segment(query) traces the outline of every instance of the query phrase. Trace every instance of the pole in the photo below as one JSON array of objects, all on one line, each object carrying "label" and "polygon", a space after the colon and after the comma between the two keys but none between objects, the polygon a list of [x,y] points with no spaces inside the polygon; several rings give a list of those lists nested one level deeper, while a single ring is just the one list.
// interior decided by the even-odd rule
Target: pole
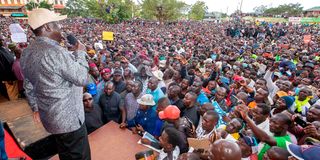
[{"label": "pole", "polygon": [[240,13],[242,13],[242,8],[243,0],[241,0],[240,7]]}]

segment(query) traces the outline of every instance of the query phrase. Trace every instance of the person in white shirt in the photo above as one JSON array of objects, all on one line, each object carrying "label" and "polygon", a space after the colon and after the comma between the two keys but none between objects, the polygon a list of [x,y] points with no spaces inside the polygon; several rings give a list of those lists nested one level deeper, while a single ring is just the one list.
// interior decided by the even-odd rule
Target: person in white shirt
[{"label": "person in white shirt", "polygon": [[208,102],[204,103],[199,109],[198,112],[200,116],[199,121],[199,123],[196,129],[196,134],[201,134],[199,133],[203,131],[202,126],[203,116],[206,112],[210,110],[214,110],[214,108],[212,104],[213,103]]},{"label": "person in white shirt", "polygon": [[272,134],[269,130],[269,119],[268,119],[270,112],[271,109],[269,105],[262,103],[258,103],[256,107],[252,109],[251,108],[251,113],[253,121],[254,121],[258,128],[259,128],[265,131],[268,135],[272,135]]},{"label": "person in white shirt", "polygon": [[177,160],[180,154],[180,148],[182,144],[183,146],[183,140],[179,131],[176,129],[172,127],[166,127],[159,138],[160,145],[162,148],[157,159],[160,160]]},{"label": "person in white shirt", "polygon": [[219,117],[218,113],[212,110],[208,110],[203,116],[202,122],[201,123],[202,125],[198,132],[196,132],[197,134],[197,138],[200,139],[209,138],[212,133],[216,132],[216,128],[218,123]]}]

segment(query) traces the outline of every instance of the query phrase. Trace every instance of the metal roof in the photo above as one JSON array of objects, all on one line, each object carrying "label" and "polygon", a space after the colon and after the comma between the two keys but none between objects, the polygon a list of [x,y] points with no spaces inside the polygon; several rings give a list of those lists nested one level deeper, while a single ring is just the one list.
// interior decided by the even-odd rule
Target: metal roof
[{"label": "metal roof", "polygon": [[0,9],[19,9],[23,7],[24,6],[0,6]]},{"label": "metal roof", "polygon": [[320,6],[315,6],[317,7],[313,7],[309,9],[308,9],[304,11],[320,11]]}]

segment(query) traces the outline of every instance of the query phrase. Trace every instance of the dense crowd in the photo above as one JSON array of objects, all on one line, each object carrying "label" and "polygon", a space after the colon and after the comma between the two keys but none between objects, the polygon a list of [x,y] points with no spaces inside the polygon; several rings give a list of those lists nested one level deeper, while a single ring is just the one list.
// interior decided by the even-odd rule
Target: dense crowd
[{"label": "dense crowd", "polygon": [[[92,19],[67,19],[61,23],[63,35],[73,35],[86,46],[87,53],[86,57],[89,67],[88,80],[84,88],[83,101],[85,112],[85,123],[89,134],[110,121],[118,122],[121,129],[129,128],[133,133],[143,135],[146,131],[160,141],[153,141],[142,137],[142,142],[160,150],[157,159],[246,159],[251,160],[274,159],[278,160],[295,159],[316,160],[320,155],[320,54],[320,29],[318,25],[294,25],[286,23],[249,22],[241,20],[235,20],[218,23],[184,21],[167,23],[162,25],[151,21],[135,20],[123,22],[119,24],[108,24],[100,20]],[[24,95],[23,81],[24,76],[19,63],[21,53],[35,38],[25,20],[1,19],[0,32],[1,72],[0,77],[10,98],[14,99]],[[19,23],[25,29],[28,36],[28,43],[14,45],[10,41],[10,33],[7,26],[12,23]],[[188,144],[188,138],[207,139],[212,144],[203,150],[194,148]],[[110,31],[114,33],[114,41],[102,41],[102,31]],[[67,40],[60,44],[72,52],[72,46]],[[303,38],[311,34],[310,41]]]}]

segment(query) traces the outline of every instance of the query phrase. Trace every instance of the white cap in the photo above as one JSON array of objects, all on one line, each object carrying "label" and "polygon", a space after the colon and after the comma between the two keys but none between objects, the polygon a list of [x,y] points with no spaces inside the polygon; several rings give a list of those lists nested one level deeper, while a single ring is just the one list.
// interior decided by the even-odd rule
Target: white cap
[{"label": "white cap", "polygon": [[32,29],[36,29],[43,25],[48,23],[62,20],[67,18],[67,15],[61,16],[58,14],[54,13],[54,12],[47,9],[42,8],[38,8],[31,11],[28,16],[28,23],[31,27]]}]

